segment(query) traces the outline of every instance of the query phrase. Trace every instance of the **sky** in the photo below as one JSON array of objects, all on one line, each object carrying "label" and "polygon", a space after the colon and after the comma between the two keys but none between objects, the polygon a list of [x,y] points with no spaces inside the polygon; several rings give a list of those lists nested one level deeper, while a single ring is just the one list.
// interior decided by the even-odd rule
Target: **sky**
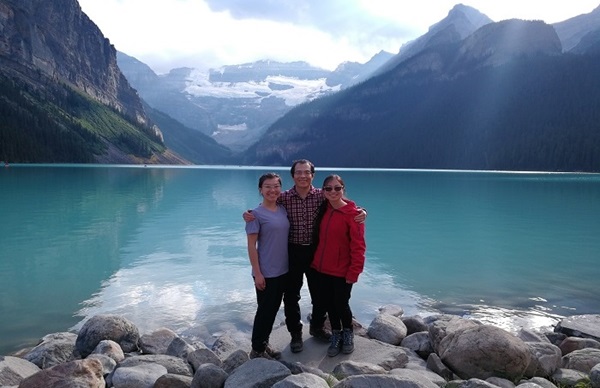
[{"label": "sky", "polygon": [[262,60],[271,60],[283,62],[305,61],[314,66],[332,70],[345,61],[365,62],[382,50],[397,54],[402,45],[426,33],[429,27],[445,17],[455,4],[460,3],[473,7],[495,21],[515,18],[553,23],[590,12],[600,5],[600,0],[441,0],[78,0],[82,9],[117,49],[147,64],[157,73],[166,73],[175,68],[186,67],[204,69],[241,64]]}]

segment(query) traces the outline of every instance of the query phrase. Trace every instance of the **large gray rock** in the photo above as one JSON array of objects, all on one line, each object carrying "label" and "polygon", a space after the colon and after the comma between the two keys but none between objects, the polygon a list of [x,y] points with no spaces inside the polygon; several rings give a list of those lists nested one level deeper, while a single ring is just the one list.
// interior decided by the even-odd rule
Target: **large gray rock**
[{"label": "large gray rock", "polygon": [[496,388],[498,387],[484,380],[476,378],[471,378],[471,379],[459,381],[458,382],[454,381],[449,383],[447,387],[458,388]]},{"label": "large gray rock", "polygon": [[520,339],[503,329],[489,325],[481,325],[457,331],[452,331],[443,338],[438,346],[438,353],[442,361],[460,377],[464,379],[476,378],[485,379],[493,376],[505,378],[514,382],[520,380],[531,360],[531,354],[528,346]]},{"label": "large gray rock", "polygon": [[54,366],[43,370],[21,381],[18,388],[63,388],[67,387],[88,388],[104,388],[106,383],[103,377],[103,368],[101,362],[95,359],[87,359],[85,360],[76,360]]},{"label": "large gray rock", "polygon": [[168,373],[177,374],[191,377],[194,373],[190,364],[185,360],[177,357],[166,355],[160,355],[153,354],[149,355],[142,355],[129,357],[122,361],[118,366],[119,368],[124,367],[134,367],[140,365],[155,364],[164,366]]},{"label": "large gray rock", "polygon": [[410,334],[403,339],[400,345],[405,348],[410,349],[414,351],[421,357],[425,359],[433,352],[433,348],[427,331],[422,332],[418,332]]},{"label": "large gray rock", "polygon": [[592,388],[600,388],[600,363],[592,368],[589,375]]},{"label": "large gray rock", "polygon": [[243,349],[239,349],[232,353],[224,360],[222,364],[222,368],[228,373],[232,372],[241,365],[249,360],[249,355]]},{"label": "large gray rock", "polygon": [[308,373],[299,373],[301,374],[291,375],[280,381],[272,386],[274,388],[303,388],[307,387],[314,388],[329,388],[330,386],[326,380],[316,375]]},{"label": "large gray rock", "polygon": [[381,374],[379,375],[363,375],[351,376],[341,381],[333,387],[336,388],[371,388],[375,387],[396,388],[438,388],[438,386],[425,378],[415,379],[400,375],[392,374]]},{"label": "large gray rock", "polygon": [[198,349],[187,355],[187,360],[192,366],[194,370],[197,370],[199,366],[209,363],[221,367],[223,362],[209,349]]},{"label": "large gray rock", "polygon": [[139,330],[132,322],[120,316],[114,315],[96,315],[85,322],[78,334],[76,341],[76,350],[85,358],[94,350],[98,343],[104,340],[112,340],[119,344],[119,345],[125,353],[133,352],[138,350],[139,337]]},{"label": "large gray rock", "polygon": [[91,355],[96,354],[101,354],[106,356],[112,359],[117,363],[123,361],[125,357],[123,352],[121,348],[115,341],[109,340],[104,340],[99,342],[95,349],[92,351]]},{"label": "large gray rock", "polygon": [[423,318],[417,314],[413,316],[400,317],[407,329],[407,335],[423,331],[428,332],[428,327]]},{"label": "large gray rock", "polygon": [[403,368],[397,368],[399,369],[394,369],[389,372],[392,375],[398,375],[403,377],[407,379],[418,380],[425,378],[433,383],[439,387],[445,387],[446,383],[446,380],[437,374],[432,371],[428,370],[417,371]]},{"label": "large gray rock", "polygon": [[332,373],[335,376],[340,379],[355,375],[376,374],[383,374],[387,372],[385,369],[380,366],[368,363],[351,361],[343,361],[337,365],[334,369]]},{"label": "large gray rock", "polygon": [[578,315],[564,318],[556,325],[554,330],[565,334],[569,336],[591,338],[597,341],[600,341],[600,314],[590,314],[588,315]]},{"label": "large gray rock", "polygon": [[0,356],[0,386],[5,386],[18,385],[23,379],[35,374],[40,371],[39,367],[33,363],[17,357],[7,356]]},{"label": "large gray rock", "polygon": [[153,387],[158,379],[162,376],[168,374],[167,370],[164,366],[157,364],[142,364],[138,365],[125,367],[119,366],[114,372],[112,376],[112,383],[114,388],[149,388]]},{"label": "large gray rock", "polygon": [[291,375],[290,370],[279,362],[262,358],[256,358],[248,361],[233,371],[225,382],[224,388],[256,388],[269,387]]},{"label": "large gray rock", "polygon": [[539,386],[543,388],[557,388],[557,386],[547,379],[546,378],[538,377],[534,377],[526,381],[539,385]]},{"label": "large gray rock", "polygon": [[95,359],[99,361],[102,365],[102,372],[103,376],[105,376],[111,373],[116,369],[117,363],[115,360],[105,355],[101,354],[91,354],[85,359]]},{"label": "large gray rock", "polygon": [[202,364],[196,371],[192,380],[191,388],[222,388],[229,375],[229,374],[221,368],[213,364]]},{"label": "large gray rock", "polygon": [[190,388],[192,384],[192,378],[188,376],[184,376],[173,374],[166,373],[168,374],[163,375],[158,378],[154,384],[153,388]]},{"label": "large gray rock", "polygon": [[406,336],[408,330],[400,318],[389,314],[379,313],[373,320],[369,326],[367,331],[368,337],[393,345],[399,345]]},{"label": "large gray rock", "polygon": [[556,346],[547,341],[548,342],[529,342],[525,343],[529,346],[531,353],[531,360],[524,375],[527,377],[550,377],[561,365],[561,356],[562,358],[561,350]]},{"label": "large gray rock", "polygon": [[439,315],[429,325],[429,330],[430,341],[435,352],[440,354],[439,345],[446,336],[455,332],[477,327],[481,326],[481,323],[473,320],[464,319],[459,317],[447,315]]},{"label": "large gray rock", "polygon": [[[232,332],[227,332],[217,338],[213,344],[211,349],[219,358],[223,360],[227,358],[230,354],[240,349],[251,349],[251,342],[247,335],[240,332],[230,331]],[[289,341],[289,332],[288,334],[288,343]]]},{"label": "large gray rock", "polygon": [[68,332],[63,332],[46,335],[42,338],[41,342],[25,355],[23,358],[33,363],[42,369],[43,369],[64,363],[75,359],[75,343],[77,338],[76,334]]},{"label": "large gray rock", "polygon": [[489,383],[497,386],[503,388],[514,388],[515,384],[509,380],[497,377],[491,377],[485,380],[485,381]]},{"label": "large gray rock", "polygon": [[388,314],[397,317],[402,317],[404,313],[404,311],[402,307],[398,305],[392,304],[389,304],[379,307],[378,312],[384,314]]},{"label": "large gray rock", "polygon": [[586,383],[588,379],[588,374],[573,369],[559,368],[552,376],[552,380],[559,386],[573,387],[578,384],[582,383]]},{"label": "large gray rock", "polygon": [[145,334],[140,337],[139,344],[140,348],[144,354],[167,354],[167,350],[174,339],[179,338],[177,334],[170,329],[166,328],[161,328],[150,333]]},{"label": "large gray rock", "polygon": [[564,368],[577,370],[586,373],[590,373],[591,370],[595,365],[600,364],[600,349],[588,348],[584,349],[576,350],[562,357],[562,367]]},{"label": "large gray rock", "polygon": [[574,351],[587,348],[591,348],[600,349],[600,342],[590,338],[572,337],[567,337],[561,342],[559,346],[562,352],[562,355],[566,355]]}]

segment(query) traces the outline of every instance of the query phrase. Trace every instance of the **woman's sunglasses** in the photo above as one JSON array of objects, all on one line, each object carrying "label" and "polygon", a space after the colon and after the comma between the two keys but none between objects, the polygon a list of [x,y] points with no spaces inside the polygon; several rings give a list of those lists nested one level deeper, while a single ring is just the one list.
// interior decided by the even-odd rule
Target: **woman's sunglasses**
[{"label": "woman's sunglasses", "polygon": [[337,192],[341,191],[344,187],[342,186],[336,186],[334,187],[328,186],[324,187],[323,186],[323,190],[327,192],[332,192],[330,191],[335,190]]}]

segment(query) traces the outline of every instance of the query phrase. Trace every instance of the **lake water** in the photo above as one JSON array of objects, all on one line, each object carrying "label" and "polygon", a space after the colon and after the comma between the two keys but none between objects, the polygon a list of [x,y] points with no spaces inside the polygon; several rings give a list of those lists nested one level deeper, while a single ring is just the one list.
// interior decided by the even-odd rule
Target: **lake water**
[{"label": "lake water", "polygon": [[[77,166],[11,166],[0,170],[0,354],[7,354],[37,342],[44,334],[78,329],[87,318],[100,313],[121,314],[134,322],[142,333],[166,326],[181,334],[208,342],[227,329],[250,333],[256,302],[247,254],[242,212],[260,203],[256,180],[265,171],[278,170],[286,188],[293,184],[288,168]],[[600,312],[600,175],[566,174],[319,169],[314,182],[318,187],[326,175],[334,170],[345,179],[349,197],[368,210],[366,267],[353,291],[351,305],[357,320],[367,327],[382,304],[399,304],[407,315],[427,315],[442,312],[472,317],[512,330],[519,327],[543,327],[553,325],[561,316]],[[304,286],[302,304],[303,317],[309,312],[309,297]]]}]

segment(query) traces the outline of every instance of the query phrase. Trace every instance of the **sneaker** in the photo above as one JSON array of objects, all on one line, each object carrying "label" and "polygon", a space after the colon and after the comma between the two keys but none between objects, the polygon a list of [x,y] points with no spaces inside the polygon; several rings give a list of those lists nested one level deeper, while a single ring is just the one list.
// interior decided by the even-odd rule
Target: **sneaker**
[{"label": "sneaker", "polygon": [[330,342],[331,336],[330,332],[325,331],[323,327],[315,328],[311,326],[309,330],[309,334],[319,340],[323,342]]},{"label": "sneaker", "polygon": [[269,355],[272,358],[276,360],[280,359],[282,353],[276,350],[269,344],[267,344],[265,348],[265,353]]},{"label": "sneaker", "polygon": [[253,349],[252,349],[249,355],[250,360],[251,359],[260,358],[264,358],[270,360],[275,360],[274,358],[269,355],[266,351],[259,352]]},{"label": "sneaker", "polygon": [[342,331],[340,330],[333,330],[331,336],[330,345],[327,351],[327,355],[330,357],[333,357],[339,354],[341,350],[342,344]]},{"label": "sneaker", "polygon": [[344,328],[342,332],[342,353],[347,354],[351,354],[354,350],[354,334],[352,329],[350,328]]},{"label": "sneaker", "polygon": [[290,349],[292,353],[297,353],[303,351],[303,347],[302,332],[300,331],[297,332],[292,332],[291,335]]}]

